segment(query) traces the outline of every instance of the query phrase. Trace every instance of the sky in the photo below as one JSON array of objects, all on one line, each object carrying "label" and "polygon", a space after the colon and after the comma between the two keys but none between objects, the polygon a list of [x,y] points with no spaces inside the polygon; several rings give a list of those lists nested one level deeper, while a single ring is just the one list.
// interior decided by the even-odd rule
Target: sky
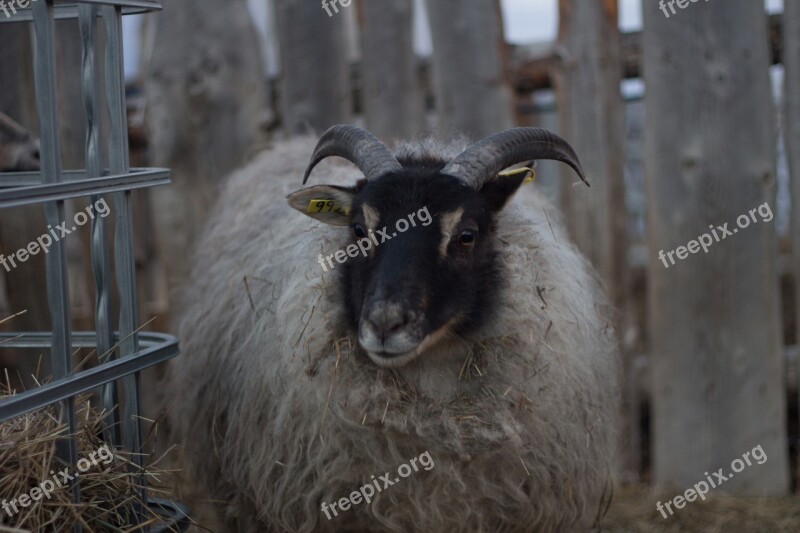
[{"label": "sky", "polygon": [[[501,0],[503,11],[505,35],[508,41],[515,44],[549,41],[555,39],[557,30],[557,0]],[[124,18],[125,44],[126,57],[125,62],[126,76],[130,77],[135,76],[138,70],[138,49],[140,16],[130,16]],[[624,31],[633,31],[641,28],[642,23],[641,10],[642,1],[655,1],[653,0],[620,0],[620,15],[619,26]],[[415,36],[415,47],[418,53],[426,55],[431,51],[430,36],[427,31],[424,10],[420,8],[425,0],[414,0],[416,5]],[[248,0],[255,22],[264,37],[267,33],[266,0]],[[783,0],[765,0],[765,5],[770,12],[782,11]],[[267,54],[266,62],[269,73],[274,74],[277,69],[277,60],[274,54]]]}]

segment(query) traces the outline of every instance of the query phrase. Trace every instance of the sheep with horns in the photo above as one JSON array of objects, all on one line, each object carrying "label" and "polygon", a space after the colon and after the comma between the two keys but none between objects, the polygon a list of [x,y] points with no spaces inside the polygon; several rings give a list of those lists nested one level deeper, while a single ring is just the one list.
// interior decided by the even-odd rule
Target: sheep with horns
[{"label": "sheep with horns", "polygon": [[[617,348],[609,304],[593,270],[568,239],[555,209],[532,187],[522,187],[527,172],[501,172],[534,159],[554,159],[568,164],[586,181],[576,154],[562,138],[539,128],[516,128],[469,145],[425,139],[390,150],[366,131],[350,126],[334,126],[321,137],[305,170],[304,182],[323,159],[338,155],[358,167],[327,161],[323,166],[327,184],[292,191],[314,142],[306,137],[280,143],[231,176],[197,250],[190,282],[183,292],[180,334],[184,354],[170,363],[168,374],[173,435],[184,447],[186,485],[196,497],[214,500],[216,517],[231,531],[575,531],[595,528],[610,499],[617,410]],[[411,459],[429,458],[430,468],[409,469]],[[309,225],[288,207],[314,219]],[[368,497],[363,489],[369,484],[378,488]]]}]

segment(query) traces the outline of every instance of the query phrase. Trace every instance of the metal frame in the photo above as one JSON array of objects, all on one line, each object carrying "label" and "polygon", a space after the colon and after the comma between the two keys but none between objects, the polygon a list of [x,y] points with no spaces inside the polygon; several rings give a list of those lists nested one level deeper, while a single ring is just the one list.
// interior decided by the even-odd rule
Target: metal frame
[{"label": "metal frame", "polygon": [[[102,406],[110,415],[105,441],[138,453],[142,444],[141,412],[141,370],[179,355],[178,339],[168,334],[138,333],[131,190],[170,183],[169,170],[154,168],[130,168],[129,159],[123,71],[122,14],[161,10],[160,2],[152,0],[82,0],[66,3],[55,0],[34,0],[30,8],[22,9],[0,23],[33,22],[36,54],[34,58],[35,92],[40,131],[41,172],[0,173],[0,208],[42,203],[47,224],[54,227],[65,220],[65,200],[86,197],[94,203],[107,196],[112,200],[115,217],[114,254],[119,306],[119,324],[116,332],[112,325],[111,289],[112,281],[107,236],[108,228],[103,217],[94,217],[91,226],[91,255],[96,294],[94,332],[72,332],[67,267],[64,241],[54,241],[45,259],[49,310],[53,326],[52,332],[20,332],[0,334],[0,347],[50,349],[53,382],[0,401],[0,422],[53,404],[69,429],[69,435],[58,442],[58,457],[70,465],[77,465],[76,421],[73,403],[76,395],[101,387]],[[57,103],[54,20],[78,18],[82,45],[81,81],[86,124],[86,170],[64,172],[62,168]],[[172,527],[182,529],[187,525],[186,511],[180,504],[148,498],[143,478],[141,496],[158,515],[170,517]],[[74,348],[96,348],[101,363],[96,367],[76,372],[71,363]],[[103,101],[110,126],[107,155],[102,148]],[[106,70],[102,94],[98,73],[101,59]],[[97,24],[103,23],[105,47],[99,46]],[[72,484],[73,502],[80,502],[79,483]],[[134,453],[132,460],[141,466],[142,456]]]}]

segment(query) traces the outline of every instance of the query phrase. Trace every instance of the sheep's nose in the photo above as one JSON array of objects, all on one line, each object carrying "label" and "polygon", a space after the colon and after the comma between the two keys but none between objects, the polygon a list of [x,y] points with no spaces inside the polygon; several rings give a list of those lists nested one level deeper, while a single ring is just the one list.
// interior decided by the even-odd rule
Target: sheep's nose
[{"label": "sheep's nose", "polygon": [[386,339],[402,330],[409,323],[409,317],[399,305],[378,305],[373,308],[367,317],[367,321],[374,332],[380,339],[381,343],[385,343]]}]

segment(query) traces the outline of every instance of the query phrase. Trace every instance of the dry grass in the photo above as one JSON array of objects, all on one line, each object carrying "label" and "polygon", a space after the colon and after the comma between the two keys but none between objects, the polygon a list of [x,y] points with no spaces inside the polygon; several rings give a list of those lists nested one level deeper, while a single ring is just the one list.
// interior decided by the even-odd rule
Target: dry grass
[{"label": "dry grass", "polygon": [[698,501],[692,502],[665,519],[656,509],[656,502],[670,499],[679,493],[657,494],[645,486],[633,486],[618,489],[604,522],[602,531],[609,533],[662,533],[685,532],[720,533],[724,532],[749,533],[775,533],[800,531],[800,495],[783,498],[747,498],[728,496],[721,492],[709,493],[705,502]]},{"label": "dry grass", "polygon": [[[48,499],[41,495],[26,508],[19,505],[19,496],[31,494],[31,490],[46,480],[62,479],[58,472],[65,470],[56,457],[56,442],[68,434],[66,424],[61,422],[52,406],[0,424],[0,504],[17,499],[18,514],[10,506],[6,511],[0,506],[0,531],[68,531],[76,524],[81,524],[85,531],[130,531],[136,524],[134,510],[141,502],[139,489],[142,479],[146,479],[151,496],[153,485],[166,486],[166,481],[162,479],[167,473],[157,469],[155,464],[148,464],[139,469],[133,462],[133,454],[120,450],[113,450],[113,458],[108,454],[98,456],[95,452],[105,444],[100,437],[106,426],[106,415],[90,404],[90,396],[84,395],[74,400],[78,428],[75,435],[78,445],[78,459],[89,458],[94,451],[97,460],[68,485],[54,488]],[[81,504],[72,503],[72,487],[79,480]],[[7,383],[0,382],[0,400],[13,394]],[[160,518],[145,509],[147,524],[161,524]],[[68,474],[74,475],[80,470],[70,465]]]}]

